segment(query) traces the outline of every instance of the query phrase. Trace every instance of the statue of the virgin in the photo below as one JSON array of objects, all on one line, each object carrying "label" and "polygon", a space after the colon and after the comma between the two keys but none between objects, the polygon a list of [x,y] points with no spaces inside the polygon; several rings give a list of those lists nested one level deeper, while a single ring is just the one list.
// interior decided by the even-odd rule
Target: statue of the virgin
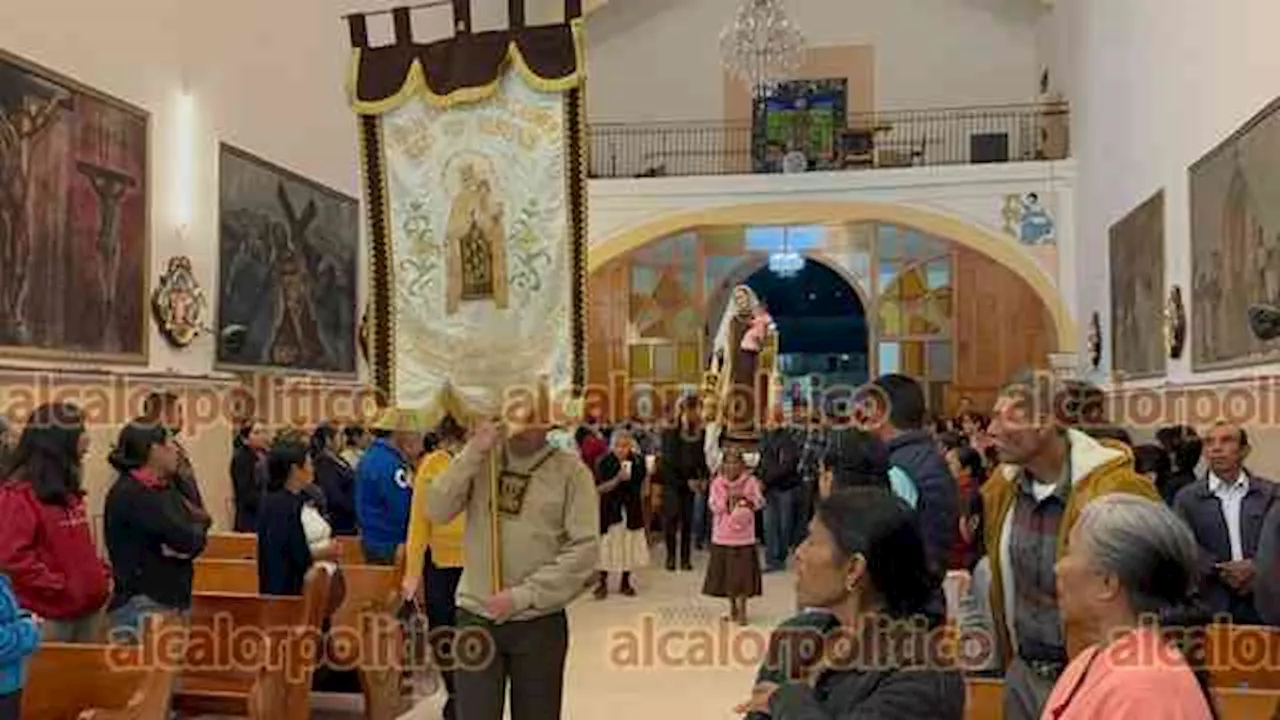
[{"label": "statue of the virgin", "polygon": [[707,381],[707,389],[711,396],[706,404],[712,415],[708,420],[707,449],[717,457],[722,435],[724,440],[749,445],[758,441],[761,425],[772,402],[777,376],[777,331],[765,306],[749,286],[741,285],[735,287],[714,341]]}]

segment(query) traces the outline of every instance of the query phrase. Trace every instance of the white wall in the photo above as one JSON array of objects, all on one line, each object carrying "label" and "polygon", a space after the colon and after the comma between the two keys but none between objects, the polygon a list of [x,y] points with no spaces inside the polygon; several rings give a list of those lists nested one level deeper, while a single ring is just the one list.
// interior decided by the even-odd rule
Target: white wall
[{"label": "white wall", "polygon": [[[1189,304],[1191,281],[1187,168],[1280,93],[1280,47],[1273,30],[1280,25],[1280,5],[1273,0],[1122,0],[1058,0],[1055,32],[1065,39],[1071,61],[1073,146],[1078,163],[1077,226],[1080,248],[1077,263],[1079,305],[1085,313],[1097,310],[1105,320],[1109,315],[1108,228],[1162,186],[1166,192],[1166,283],[1180,285]],[[1168,383],[1206,382],[1276,371],[1280,366],[1195,374],[1190,369],[1190,342],[1182,360],[1170,361]]]},{"label": "white wall", "polygon": [[[786,7],[812,46],[874,45],[876,106],[880,109],[907,109],[1034,101],[1039,76],[1035,24],[1043,9],[1039,0],[787,0]],[[589,24],[589,110],[594,121],[717,120],[724,116],[723,74],[719,51],[719,33],[733,18],[741,0],[615,0],[594,15]]]}]

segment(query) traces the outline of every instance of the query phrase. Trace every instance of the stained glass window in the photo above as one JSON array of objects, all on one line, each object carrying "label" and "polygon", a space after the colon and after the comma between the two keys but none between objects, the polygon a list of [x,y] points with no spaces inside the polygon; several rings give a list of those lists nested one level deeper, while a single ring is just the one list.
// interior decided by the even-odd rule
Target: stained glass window
[{"label": "stained glass window", "polygon": [[915,378],[924,384],[932,407],[937,407],[954,375],[953,345],[950,339],[953,321],[953,262],[949,243],[911,228],[880,224],[875,231],[878,290],[877,308],[879,373],[898,372]]},{"label": "stained glass window", "polygon": [[881,374],[888,373],[895,373],[900,372],[900,346],[894,342],[881,342],[879,345],[879,366],[878,370]]},{"label": "stained glass window", "polygon": [[651,357],[650,346],[645,344],[633,345],[629,348],[629,358],[630,374],[632,378],[639,379],[650,379],[654,377],[653,372],[653,366]]}]

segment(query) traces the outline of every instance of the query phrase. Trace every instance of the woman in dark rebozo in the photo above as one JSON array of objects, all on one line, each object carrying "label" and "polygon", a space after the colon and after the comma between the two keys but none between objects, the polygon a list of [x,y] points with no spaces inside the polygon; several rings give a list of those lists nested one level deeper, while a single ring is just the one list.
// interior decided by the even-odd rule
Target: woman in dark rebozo
[{"label": "woman in dark rebozo", "polygon": [[629,597],[636,594],[632,579],[632,572],[648,566],[650,559],[647,535],[644,528],[642,508],[642,490],[646,472],[645,459],[638,451],[638,445],[629,431],[617,430],[611,436],[611,450],[599,460],[595,469],[597,489],[600,494],[600,511],[601,553],[595,597],[602,599],[608,596],[608,575],[615,572],[620,575],[619,592]]},{"label": "woman in dark rebozo", "polygon": [[121,642],[136,641],[145,617],[154,614],[187,613],[192,601],[193,559],[203,552],[211,520],[206,512],[194,504],[173,481],[178,464],[178,452],[171,441],[169,431],[159,424],[137,420],[123,427],[109,461],[119,474],[107,495],[105,510],[105,539],[113,568],[114,588],[109,610],[114,636]]}]

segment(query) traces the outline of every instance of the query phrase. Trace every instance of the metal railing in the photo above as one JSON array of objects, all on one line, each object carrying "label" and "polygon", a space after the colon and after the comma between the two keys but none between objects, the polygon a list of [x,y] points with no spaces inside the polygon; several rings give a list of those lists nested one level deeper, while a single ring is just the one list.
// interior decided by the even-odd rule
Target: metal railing
[{"label": "metal railing", "polygon": [[842,170],[1064,159],[1068,154],[1069,106],[1064,102],[864,113],[850,113],[847,126],[826,132],[777,133],[772,137],[749,121],[717,121],[630,123],[593,123],[590,129],[590,173],[592,178],[619,178],[766,173],[805,170]]}]

